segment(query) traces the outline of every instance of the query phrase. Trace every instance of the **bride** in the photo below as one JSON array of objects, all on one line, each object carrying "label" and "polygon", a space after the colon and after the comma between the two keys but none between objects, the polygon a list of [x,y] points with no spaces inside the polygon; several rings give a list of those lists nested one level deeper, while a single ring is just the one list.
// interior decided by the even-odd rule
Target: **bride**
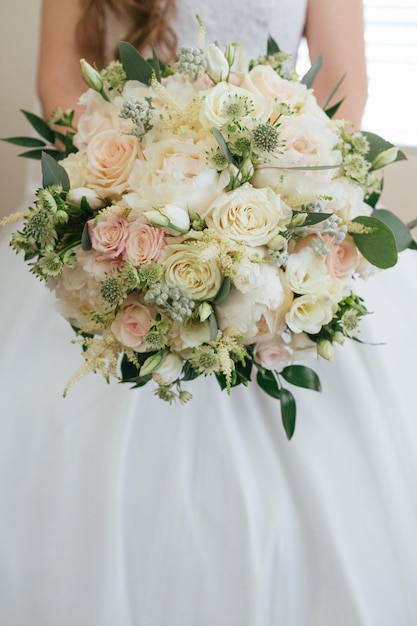
[{"label": "bride", "polygon": [[[333,364],[318,363],[324,393],[302,391],[297,397],[299,418],[294,439],[288,442],[282,429],[277,402],[255,387],[234,389],[230,397],[218,390],[217,382],[208,378],[194,381],[193,402],[175,409],[155,398],[150,389],[134,390],[90,376],[76,385],[64,401],[59,394],[80,360],[77,347],[70,345],[72,330],[54,311],[52,298],[4,244],[2,286],[0,488],[2,519],[0,539],[0,602],[3,622],[9,626],[410,626],[417,623],[417,610],[414,599],[417,580],[416,493],[417,460],[414,450],[416,403],[412,394],[417,350],[412,305],[415,261],[407,253],[398,266],[361,286],[368,308],[376,311],[361,329],[364,341],[389,345],[345,345]],[[180,43],[193,44],[197,11],[207,28],[207,41],[242,41],[250,57],[262,53],[268,33],[286,50],[295,54],[302,34],[306,34],[312,58],[324,54],[324,69],[314,88],[321,103],[346,69],[346,98],[339,114],[359,125],[366,92],[361,3],[355,0],[262,0],[254,6],[247,0],[166,2],[158,13],[157,3],[132,0],[76,3],[63,0],[43,0],[39,90],[45,117],[57,107],[73,107],[85,87],[78,75],[78,59],[83,56],[100,64],[112,56],[116,40],[127,37],[143,51],[156,39],[168,59],[174,51],[174,31]]]}]

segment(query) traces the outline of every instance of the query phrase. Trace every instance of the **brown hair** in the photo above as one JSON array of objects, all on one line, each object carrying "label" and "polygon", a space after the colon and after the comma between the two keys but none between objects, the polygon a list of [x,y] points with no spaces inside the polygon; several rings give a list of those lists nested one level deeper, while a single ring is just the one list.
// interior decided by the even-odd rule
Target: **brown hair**
[{"label": "brown hair", "polygon": [[[140,52],[148,50],[154,46],[160,59],[165,62],[172,62],[175,56],[177,41],[175,33],[171,26],[175,12],[175,0],[82,0],[83,11],[77,29],[77,40],[81,55],[86,57],[89,61],[100,67],[106,62],[105,55],[105,49],[107,21],[113,17],[127,26],[123,39],[136,47]],[[112,57],[117,58],[116,48]]]}]

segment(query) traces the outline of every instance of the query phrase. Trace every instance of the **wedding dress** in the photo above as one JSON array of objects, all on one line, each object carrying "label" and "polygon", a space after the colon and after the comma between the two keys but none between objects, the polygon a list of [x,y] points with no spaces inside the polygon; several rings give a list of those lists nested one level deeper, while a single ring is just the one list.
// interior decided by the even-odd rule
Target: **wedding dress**
[{"label": "wedding dress", "polygon": [[[337,351],[334,363],[314,363],[322,379],[323,393],[295,389],[299,417],[294,438],[288,443],[281,423],[278,403],[255,386],[234,389],[229,397],[208,377],[187,384],[195,398],[186,406],[171,406],[154,397],[149,387],[136,391],[91,375],[73,387],[64,401],[61,389],[81,361],[78,346],[71,345],[72,329],[53,311],[53,298],[7,246],[4,232],[1,263],[0,528],[0,622],[8,626],[394,626],[417,625],[415,591],[417,587],[416,408],[415,382],[417,345],[415,329],[416,291],[416,258],[406,251],[398,266],[358,286],[372,312],[362,327],[362,340],[386,345],[347,344]],[[197,7],[207,29],[207,39],[244,40],[250,54],[258,54],[269,32],[284,49],[295,50],[302,30],[306,1],[261,1],[250,7],[248,3],[214,0]],[[189,36],[196,2],[182,0],[177,23],[180,42]]]}]

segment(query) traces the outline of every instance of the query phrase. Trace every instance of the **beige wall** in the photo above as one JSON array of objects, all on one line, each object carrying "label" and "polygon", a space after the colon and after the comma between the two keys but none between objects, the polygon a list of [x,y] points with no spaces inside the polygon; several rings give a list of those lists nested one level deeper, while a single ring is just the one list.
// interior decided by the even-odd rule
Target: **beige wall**
[{"label": "beige wall", "polygon": [[[36,67],[38,43],[39,17],[41,0],[1,0],[0,17],[0,57],[2,61],[0,65],[1,104],[0,127],[0,137],[28,134],[30,128],[19,109],[23,108],[33,110],[35,94]],[[417,216],[417,148],[407,148],[408,161],[395,164],[386,170],[386,181],[383,200],[386,207],[399,213],[404,219],[409,220]],[[24,196],[24,183],[27,160],[16,158],[20,149],[0,141],[0,186],[1,192],[0,215],[5,215],[17,209]]]},{"label": "beige wall", "polygon": [[[0,96],[1,100],[0,137],[23,135],[30,133],[30,128],[19,109],[33,110],[34,105],[39,23],[40,0],[1,0],[0,9]],[[23,198],[24,190],[25,171],[27,167],[27,160],[18,158],[18,148],[0,141],[0,187],[1,191],[0,216],[6,215],[16,210]]]}]

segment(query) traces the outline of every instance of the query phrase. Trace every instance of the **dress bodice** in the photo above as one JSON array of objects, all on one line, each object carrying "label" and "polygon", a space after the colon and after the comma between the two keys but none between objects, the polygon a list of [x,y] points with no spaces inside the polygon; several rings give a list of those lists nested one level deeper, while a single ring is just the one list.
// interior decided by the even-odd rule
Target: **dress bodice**
[{"label": "dress bodice", "polygon": [[217,41],[221,47],[230,42],[238,42],[242,43],[249,59],[265,53],[267,37],[271,35],[282,50],[295,56],[300,42],[304,26],[307,0],[259,0],[255,3],[250,0],[209,0],[177,0],[177,7],[176,30],[180,44],[191,45],[195,43],[198,28],[196,14],[202,19],[206,32],[206,43]]}]

